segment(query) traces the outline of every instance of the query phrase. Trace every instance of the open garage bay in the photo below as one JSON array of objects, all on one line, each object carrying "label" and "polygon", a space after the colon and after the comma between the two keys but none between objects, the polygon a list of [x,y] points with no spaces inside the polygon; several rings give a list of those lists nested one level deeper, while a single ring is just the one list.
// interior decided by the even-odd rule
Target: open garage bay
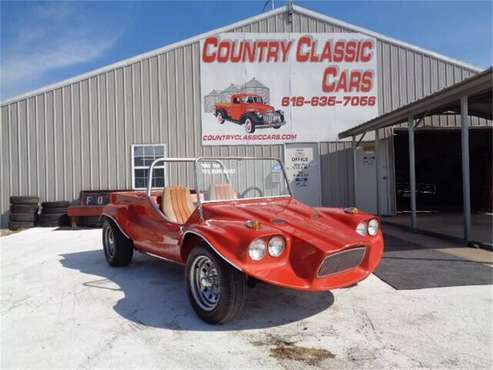
[{"label": "open garage bay", "polygon": [[[417,228],[426,231],[462,239],[464,234],[463,196],[461,158],[461,140],[460,129],[438,129],[416,129],[415,138],[416,185],[417,219]],[[469,134],[470,148],[470,169],[471,203],[472,214],[471,219],[471,232],[470,239],[493,247],[493,214],[492,155],[493,131],[491,127],[476,127],[471,129]],[[394,141],[396,184],[396,198],[398,215],[386,219],[387,222],[403,225],[410,225],[409,157],[408,132],[402,129],[396,129]]]}]

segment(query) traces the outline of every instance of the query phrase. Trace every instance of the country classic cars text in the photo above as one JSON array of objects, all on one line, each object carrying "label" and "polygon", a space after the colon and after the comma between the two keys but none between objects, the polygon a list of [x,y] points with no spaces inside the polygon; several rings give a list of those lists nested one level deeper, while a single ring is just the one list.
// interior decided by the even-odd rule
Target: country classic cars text
[{"label": "country classic cars text", "polygon": [[322,75],[322,92],[367,92],[372,89],[375,71],[371,68],[366,70],[344,68],[338,64],[349,64],[354,63],[360,65],[369,62],[374,58],[375,46],[373,39],[356,39],[347,40],[343,39],[329,40],[320,44],[309,35],[302,35],[295,40],[291,39],[252,40],[246,39],[223,39],[216,37],[210,37],[204,40],[202,51],[202,63],[286,63],[291,61],[291,57],[294,53],[294,63],[328,63]]}]

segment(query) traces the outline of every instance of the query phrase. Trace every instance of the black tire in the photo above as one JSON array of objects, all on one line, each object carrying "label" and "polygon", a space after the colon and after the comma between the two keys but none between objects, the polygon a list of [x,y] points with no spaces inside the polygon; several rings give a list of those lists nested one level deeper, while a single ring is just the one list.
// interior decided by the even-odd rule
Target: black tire
[{"label": "black tire", "polygon": [[17,230],[30,228],[34,227],[34,223],[32,222],[25,222],[9,221],[9,225],[8,225],[10,230]]},{"label": "black tire", "polygon": [[9,220],[19,222],[30,222],[34,223],[36,220],[36,214],[32,213],[10,213],[9,218]]},{"label": "black tire", "polygon": [[285,122],[285,118],[283,114],[278,110],[279,111],[275,111],[281,116],[281,123],[284,123]]},{"label": "black tire", "polygon": [[38,206],[33,204],[12,204],[10,207],[10,213],[29,213],[36,214],[38,210]]},{"label": "black tire", "polygon": [[25,205],[29,204],[38,205],[39,203],[39,197],[29,196],[11,196],[10,199],[10,203],[15,205],[20,204]]},{"label": "black tire", "polygon": [[[204,321],[211,324],[221,324],[231,320],[239,314],[245,304],[247,292],[247,276],[226,262],[219,256],[208,248],[201,246],[196,246],[190,253],[187,259],[185,272],[187,292],[188,297],[194,311]],[[195,282],[200,281],[199,285],[202,285],[202,277],[198,279],[197,275],[202,273],[204,265],[200,265],[204,260],[207,264],[207,260],[211,261],[208,271],[214,271],[218,274],[212,278],[213,282],[211,291],[214,293],[214,285],[217,284],[216,291],[218,290],[217,299],[213,304],[210,304],[210,299],[200,297],[208,294],[207,291],[208,287],[199,290],[203,293],[198,293],[199,288]],[[206,272],[208,277],[210,272]]]},{"label": "black tire", "polygon": [[66,201],[53,201],[49,202],[42,202],[41,204],[42,208],[67,208],[70,204],[70,202]]},{"label": "black tire", "polygon": [[41,211],[42,214],[66,214],[67,212],[67,208],[65,207],[43,207]]},{"label": "black tire", "polygon": [[246,132],[250,134],[255,132],[255,123],[253,119],[251,117],[247,116],[241,121],[243,121],[243,125],[245,129]]},{"label": "black tire", "polygon": [[68,225],[68,216],[65,214],[41,214],[39,217],[38,221],[38,225],[42,227],[51,227],[64,226]]},{"label": "black tire", "polygon": [[128,265],[131,262],[133,254],[133,243],[130,239],[126,238],[112,220],[105,219],[103,223],[103,230],[102,234],[103,248],[106,260],[108,264],[114,267],[119,267]]},{"label": "black tire", "polygon": [[278,126],[273,126],[274,129],[280,129],[281,127],[281,125],[276,125]]},{"label": "black tire", "polygon": [[217,120],[219,124],[224,124],[226,117],[226,115],[224,111],[222,110],[218,110],[215,115],[216,115]]}]

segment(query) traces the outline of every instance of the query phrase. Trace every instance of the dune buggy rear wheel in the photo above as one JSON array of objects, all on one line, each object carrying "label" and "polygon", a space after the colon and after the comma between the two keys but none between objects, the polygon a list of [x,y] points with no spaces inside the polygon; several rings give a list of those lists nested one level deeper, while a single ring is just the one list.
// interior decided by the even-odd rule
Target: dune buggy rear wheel
[{"label": "dune buggy rear wheel", "polygon": [[131,261],[133,254],[133,244],[131,240],[127,238],[111,220],[105,219],[103,223],[102,231],[103,247],[106,260],[112,266],[116,267],[128,265]]},{"label": "dune buggy rear wheel", "polygon": [[238,315],[245,303],[247,290],[247,276],[226,262],[219,256],[207,248],[202,246],[198,246],[193,249],[188,257],[186,265],[186,278],[187,294],[193,309],[198,316],[207,323],[214,324],[221,324],[231,320]]}]

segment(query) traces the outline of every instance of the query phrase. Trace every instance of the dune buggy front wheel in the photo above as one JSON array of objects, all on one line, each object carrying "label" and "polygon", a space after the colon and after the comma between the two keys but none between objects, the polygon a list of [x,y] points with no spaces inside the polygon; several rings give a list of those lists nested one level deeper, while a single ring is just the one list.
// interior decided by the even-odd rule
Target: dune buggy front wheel
[{"label": "dune buggy front wheel", "polygon": [[193,309],[201,319],[211,324],[221,324],[231,320],[239,313],[244,305],[246,299],[247,285],[247,280],[246,275],[236,269],[212,251],[202,246],[194,248],[188,257],[186,265],[186,276],[187,294]]}]

